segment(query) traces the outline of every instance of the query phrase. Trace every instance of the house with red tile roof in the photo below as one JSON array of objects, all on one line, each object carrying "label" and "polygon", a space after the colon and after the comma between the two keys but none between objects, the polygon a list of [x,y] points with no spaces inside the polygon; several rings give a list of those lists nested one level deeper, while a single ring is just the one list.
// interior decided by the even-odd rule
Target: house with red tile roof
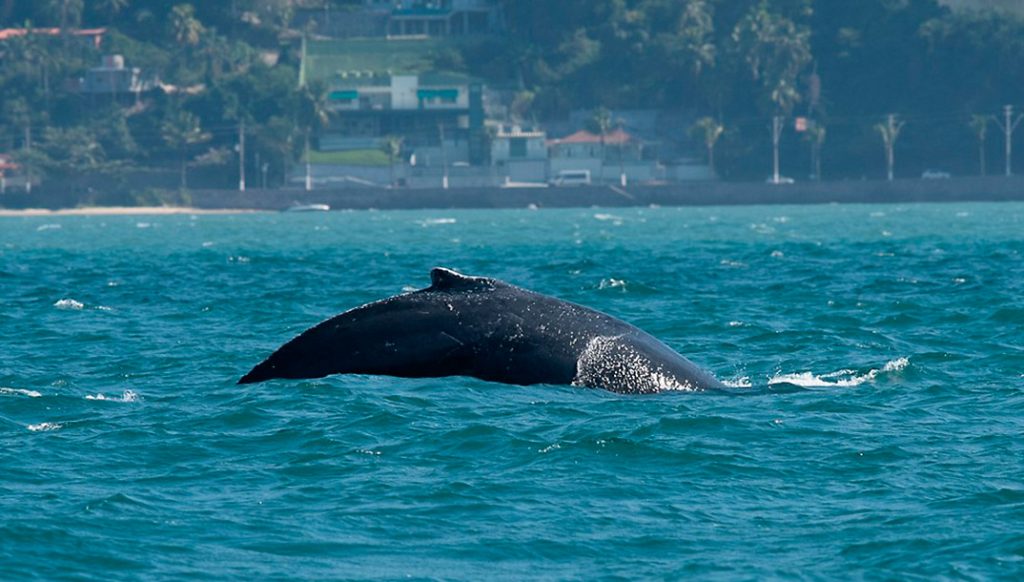
[{"label": "house with red tile roof", "polygon": [[[29,35],[36,35],[56,37],[60,36],[63,31],[59,28],[8,28],[4,29],[0,29],[0,42],[4,42]],[[67,34],[77,39],[81,39],[90,44],[97,49],[101,48],[103,39],[107,32],[107,28],[93,28],[89,29],[75,29],[66,31]]]}]

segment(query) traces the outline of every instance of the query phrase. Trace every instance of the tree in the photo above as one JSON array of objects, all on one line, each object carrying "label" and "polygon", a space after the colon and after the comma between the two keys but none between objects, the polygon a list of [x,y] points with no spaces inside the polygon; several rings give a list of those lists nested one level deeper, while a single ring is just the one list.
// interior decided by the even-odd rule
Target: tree
[{"label": "tree", "polygon": [[821,168],[821,151],[826,138],[827,132],[825,126],[818,122],[816,122],[807,128],[804,134],[806,140],[810,142],[811,148],[811,167],[812,175],[814,180],[821,180],[822,173]]},{"label": "tree", "polygon": [[737,25],[732,34],[732,39],[749,70],[752,80],[762,87],[761,99],[772,106],[773,112],[788,115],[801,98],[797,86],[797,80],[801,72],[812,60],[810,45],[810,30],[803,26],[799,26],[784,16],[770,11],[766,0],[762,0],[757,6],[753,7]]},{"label": "tree", "polygon": [[905,123],[901,121],[897,123],[895,114],[891,114],[887,116],[885,123],[876,123],[875,128],[880,134],[883,140],[886,153],[887,169],[887,179],[891,182],[894,178],[894,150],[895,144]]},{"label": "tree", "polygon": [[74,28],[78,28],[80,24],[84,7],[83,0],[47,0],[45,3],[45,9],[48,14],[58,14],[58,25],[65,34],[68,29]]},{"label": "tree", "polygon": [[93,0],[94,8],[101,13],[107,16],[108,19],[112,21],[124,10],[130,5],[131,0]]},{"label": "tree", "polygon": [[712,117],[703,117],[698,120],[691,126],[690,131],[691,135],[697,136],[703,140],[707,153],[708,164],[712,174],[716,174],[714,159],[714,148],[720,138],[724,132],[724,126]]},{"label": "tree", "polygon": [[170,28],[172,36],[177,43],[181,45],[194,46],[198,44],[204,29],[201,23],[195,16],[195,8],[190,4],[180,4],[173,7],[170,17]]},{"label": "tree", "polygon": [[986,176],[986,164],[985,145],[988,126],[992,119],[989,115],[972,114],[969,125],[974,132],[978,140],[979,152],[979,170],[981,176]]},{"label": "tree", "polygon": [[201,126],[199,118],[187,111],[181,110],[167,117],[161,126],[161,135],[166,144],[179,153],[180,167],[180,186],[183,190],[187,188],[187,166],[189,149],[195,145],[209,141],[212,137],[210,133],[204,131]]}]

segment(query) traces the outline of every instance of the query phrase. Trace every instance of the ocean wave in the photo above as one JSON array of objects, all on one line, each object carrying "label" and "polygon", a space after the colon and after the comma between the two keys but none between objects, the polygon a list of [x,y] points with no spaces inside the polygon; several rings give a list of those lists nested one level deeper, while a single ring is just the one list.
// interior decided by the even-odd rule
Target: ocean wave
[{"label": "ocean wave", "polygon": [[864,373],[860,373],[854,370],[846,369],[819,375],[809,371],[800,373],[778,374],[769,379],[768,385],[789,384],[804,387],[852,387],[876,380],[880,374],[887,374],[899,372],[909,366],[909,358],[901,357],[887,362],[881,369],[872,369]]},{"label": "ocean wave", "polygon": [[722,380],[722,382],[725,386],[733,388],[752,388],[753,386],[749,376],[742,376],[737,378]]},{"label": "ocean wave", "polygon": [[80,310],[84,309],[85,305],[83,303],[71,298],[62,298],[54,303],[54,307],[65,310]]},{"label": "ocean wave", "polygon": [[30,431],[35,432],[39,432],[54,431],[63,428],[62,424],[51,422],[42,422],[44,423],[33,424],[27,425],[26,428]]},{"label": "ocean wave", "polygon": [[605,278],[600,281],[598,288],[602,290],[606,289],[615,288],[621,288],[625,290],[627,286],[626,280],[611,278]]},{"label": "ocean wave", "polygon": [[432,218],[417,220],[416,223],[423,227],[435,226],[436,225],[457,224],[457,218],[443,217],[440,218]]},{"label": "ocean wave", "polygon": [[625,218],[620,216],[608,213],[597,213],[593,215],[593,218],[599,221],[610,222],[616,226],[620,226],[624,224]]},{"label": "ocean wave", "polygon": [[142,400],[142,397],[137,393],[131,390],[125,390],[121,396],[107,396],[101,393],[98,393],[94,395],[86,395],[85,400],[105,401],[122,402],[127,403],[138,402]]},{"label": "ocean wave", "polygon": [[0,387],[0,395],[19,395],[28,397],[33,398],[38,398],[42,396],[42,394],[36,391],[32,390],[15,388],[7,387]]}]

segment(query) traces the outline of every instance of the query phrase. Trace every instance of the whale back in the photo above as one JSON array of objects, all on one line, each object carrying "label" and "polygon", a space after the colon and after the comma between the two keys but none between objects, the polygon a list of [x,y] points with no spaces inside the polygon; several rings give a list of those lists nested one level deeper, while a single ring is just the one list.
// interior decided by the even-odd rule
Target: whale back
[{"label": "whale back", "polygon": [[472,376],[484,380],[523,385],[543,383],[596,387],[624,393],[644,393],[672,389],[697,389],[721,387],[714,378],[648,334],[627,323],[596,310],[530,291],[491,278],[467,276],[449,269],[433,268],[430,287],[357,307],[318,324],[289,341],[242,378],[239,383],[258,382],[274,378],[313,378],[336,374],[376,374],[406,377]]}]

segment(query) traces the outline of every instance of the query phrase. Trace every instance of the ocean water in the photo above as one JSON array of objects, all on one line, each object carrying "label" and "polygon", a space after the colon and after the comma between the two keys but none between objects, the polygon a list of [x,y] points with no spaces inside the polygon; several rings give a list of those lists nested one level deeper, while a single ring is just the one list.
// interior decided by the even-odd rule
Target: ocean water
[{"label": "ocean water", "polygon": [[[601,209],[0,218],[0,579],[154,580],[159,579],[767,579],[1021,579],[1024,568],[1024,204]],[[236,386],[238,377],[299,331],[346,308],[429,284],[428,270],[437,264],[493,277],[606,311],[650,332],[734,387],[726,393],[668,393],[639,397],[565,386],[516,387],[463,378],[421,379],[354,376]]]}]

